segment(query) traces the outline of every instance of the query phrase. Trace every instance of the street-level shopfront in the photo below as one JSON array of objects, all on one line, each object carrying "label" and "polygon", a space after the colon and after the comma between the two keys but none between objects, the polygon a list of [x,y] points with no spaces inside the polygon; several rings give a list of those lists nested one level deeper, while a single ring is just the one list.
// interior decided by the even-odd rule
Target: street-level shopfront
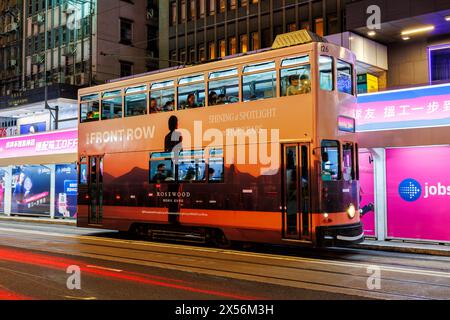
[{"label": "street-level shopfront", "polygon": [[78,142],[77,129],[65,130],[4,138],[0,139],[0,214],[7,215],[28,215],[53,218],[76,218],[77,190],[77,148]]},{"label": "street-level shopfront", "polygon": [[450,243],[450,84],[440,85],[360,95],[357,115],[358,133],[361,148],[360,165],[362,204],[375,203],[375,211],[367,214],[363,219],[367,236],[383,240],[393,239]]}]

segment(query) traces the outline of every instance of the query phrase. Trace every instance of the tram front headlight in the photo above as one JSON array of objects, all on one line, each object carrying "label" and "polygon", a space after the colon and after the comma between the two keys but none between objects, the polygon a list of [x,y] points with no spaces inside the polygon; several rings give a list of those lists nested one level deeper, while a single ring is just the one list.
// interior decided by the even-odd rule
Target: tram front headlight
[{"label": "tram front headlight", "polygon": [[347,213],[350,219],[353,219],[356,215],[356,208],[352,203],[347,210]]}]

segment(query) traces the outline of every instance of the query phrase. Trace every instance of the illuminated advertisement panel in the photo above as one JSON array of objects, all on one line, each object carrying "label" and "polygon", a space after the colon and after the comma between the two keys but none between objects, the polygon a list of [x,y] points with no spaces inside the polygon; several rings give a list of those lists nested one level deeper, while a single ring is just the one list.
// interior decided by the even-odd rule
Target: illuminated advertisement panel
[{"label": "illuminated advertisement panel", "polygon": [[[361,151],[359,155],[360,175],[360,186],[361,190],[360,194],[361,198],[360,205],[361,208],[375,203],[374,188],[374,169],[373,158],[368,151]],[[375,224],[375,212],[372,210],[365,214],[362,218],[364,228],[364,232],[366,236],[374,237],[376,235]]]},{"label": "illuminated advertisement panel", "polygon": [[55,217],[74,218],[76,217],[77,207],[77,168],[76,164],[62,164],[60,165],[56,165],[55,182]]},{"label": "illuminated advertisement panel", "polygon": [[50,186],[51,172],[49,167],[37,165],[35,166],[19,166],[13,167],[12,174],[12,206],[11,213],[44,215],[50,215]]},{"label": "illuminated advertisement panel", "polygon": [[443,126],[450,126],[450,84],[439,85],[406,89],[359,95],[358,98],[358,107],[355,117],[357,121],[357,131],[362,132],[367,131],[401,129]]},{"label": "illuminated advertisement panel", "polygon": [[393,238],[409,239],[432,240],[446,242],[450,242],[450,177],[448,173],[450,169],[450,147],[445,146],[441,147],[425,147],[390,149],[386,149],[387,205],[387,225],[388,237]]},{"label": "illuminated advertisement panel", "polygon": [[0,139],[0,154],[3,159],[8,158],[49,155],[73,153],[77,153],[78,141],[77,129],[72,130],[58,131],[54,132],[42,133],[32,135],[4,138]]}]

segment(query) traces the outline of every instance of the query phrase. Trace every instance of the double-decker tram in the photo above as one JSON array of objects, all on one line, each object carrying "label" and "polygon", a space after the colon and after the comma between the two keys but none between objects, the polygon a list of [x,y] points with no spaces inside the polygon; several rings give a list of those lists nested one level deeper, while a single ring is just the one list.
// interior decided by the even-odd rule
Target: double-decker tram
[{"label": "double-decker tram", "polygon": [[[272,49],[199,65],[162,71],[116,81],[79,91],[79,179],[78,226],[138,232],[154,238],[198,242],[212,242],[219,246],[227,246],[233,242],[254,242],[278,244],[329,245],[358,243],[363,240],[363,228],[360,220],[357,148],[354,115],[356,105],[354,55],[346,49],[329,43],[306,31],[277,37]],[[302,44],[289,45],[292,38],[302,38]]]}]

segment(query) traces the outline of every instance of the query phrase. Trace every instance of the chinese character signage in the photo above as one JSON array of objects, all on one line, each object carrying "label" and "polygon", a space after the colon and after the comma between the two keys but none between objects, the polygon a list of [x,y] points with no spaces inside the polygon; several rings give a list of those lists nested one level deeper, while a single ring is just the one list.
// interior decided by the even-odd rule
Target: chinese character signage
[{"label": "chinese character signage", "polygon": [[52,132],[39,134],[6,138],[0,139],[0,151],[2,158],[26,157],[30,156],[51,155],[58,154],[77,153],[78,141],[77,129],[72,130]]},{"label": "chinese character signage", "polygon": [[357,131],[367,131],[430,127],[443,126],[450,126],[450,84],[441,85],[382,92],[363,95],[358,96],[358,107],[355,117],[357,121]]}]

